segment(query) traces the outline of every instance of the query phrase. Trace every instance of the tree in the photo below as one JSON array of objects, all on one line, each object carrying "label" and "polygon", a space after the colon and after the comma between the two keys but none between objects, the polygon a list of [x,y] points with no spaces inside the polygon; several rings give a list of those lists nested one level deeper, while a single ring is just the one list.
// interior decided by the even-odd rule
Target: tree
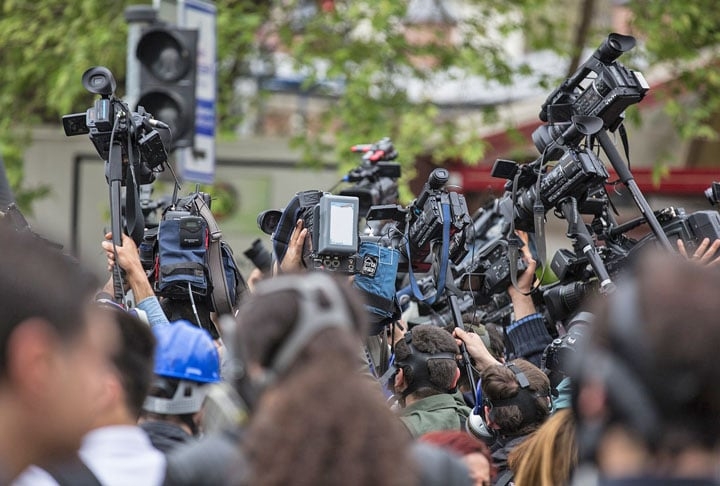
[{"label": "tree", "polygon": [[[670,66],[677,78],[663,94],[666,110],[673,118],[680,135],[687,139],[696,138],[716,140],[718,136],[717,118],[720,113],[720,75],[718,71],[720,60],[720,12],[715,1],[703,0],[690,2],[672,1],[632,0],[628,5],[633,14],[631,22],[632,31],[641,41],[650,65],[662,63]],[[682,94],[693,93],[698,99],[691,105],[682,103]]]},{"label": "tree", "polygon": [[[232,137],[243,114],[238,108],[242,95],[235,90],[236,79],[253,75],[253,63],[264,62],[272,74],[272,52],[284,48],[300,72],[307,73],[305,89],[330,99],[321,120],[310,120],[295,137],[307,160],[343,162],[345,166],[357,164],[346,152],[351,145],[390,136],[399,150],[407,178],[418,156],[438,162],[455,159],[471,162],[480,160],[484,147],[476,130],[482,121],[468,122],[472,117],[457,118],[425,96],[413,97],[408,89],[408,80],[421,80],[431,87],[457,77],[476,76],[509,84],[514,73],[527,71],[529,67],[515,64],[506,55],[503,45],[508,35],[521,29],[530,49],[552,48],[569,56],[576,43],[594,49],[608,30],[603,26],[582,24],[584,10],[571,0],[524,0],[513,2],[490,0],[443,1],[349,0],[279,0],[271,3],[254,0],[217,0],[218,96],[219,133],[224,137]],[[123,95],[127,27],[123,13],[127,5],[149,1],[91,2],[0,0],[0,145],[16,195],[22,199],[42,194],[43,188],[22,188],[22,149],[29,141],[27,128],[41,122],[58,125],[63,114],[81,111],[90,106],[94,98],[80,84],[80,75],[91,65],[106,65],[118,80],[119,96]],[[651,62],[671,62],[678,67],[680,88],[697,93],[701,101],[692,110],[680,106],[675,92],[668,92],[667,105],[685,136],[717,136],[710,122],[720,106],[720,78],[716,70],[720,15],[710,0],[696,2],[635,0],[630,5],[637,13],[632,25],[643,42]],[[446,22],[408,17],[408,4],[425,3]],[[328,93],[322,79],[341,82],[342,90]],[[550,90],[566,73],[561,71],[545,85]],[[479,105],[472,110],[492,118],[492,110]],[[583,7],[597,3],[585,0]]]}]

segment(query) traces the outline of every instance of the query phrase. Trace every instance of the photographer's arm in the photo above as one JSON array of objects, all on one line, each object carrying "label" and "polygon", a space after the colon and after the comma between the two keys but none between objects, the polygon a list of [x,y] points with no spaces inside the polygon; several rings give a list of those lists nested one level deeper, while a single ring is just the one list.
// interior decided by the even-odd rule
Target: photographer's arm
[{"label": "photographer's arm", "polygon": [[527,232],[517,231],[524,244],[522,248],[523,257],[527,265],[526,270],[518,277],[518,289],[512,285],[507,289],[512,302],[514,313],[514,321],[506,328],[506,333],[515,351],[516,357],[522,357],[539,367],[543,350],[553,340],[545,326],[545,319],[536,309],[530,293],[535,279],[535,272],[537,263],[530,252]]},{"label": "photographer's arm", "polygon": [[465,345],[468,353],[475,363],[475,368],[481,372],[488,367],[501,363],[494,358],[483,342],[480,336],[473,332],[468,332],[457,327],[453,331],[453,335],[458,342],[458,346],[462,341]]},{"label": "photographer's arm", "polygon": [[140,260],[138,250],[132,238],[124,234],[122,236],[122,245],[113,249],[112,234],[108,233],[101,244],[106,253],[108,260],[108,269],[111,273],[115,263],[115,251],[117,255],[117,262],[124,271],[127,282],[133,292],[137,307],[146,312],[150,326],[170,323],[163,312],[157,299]]}]

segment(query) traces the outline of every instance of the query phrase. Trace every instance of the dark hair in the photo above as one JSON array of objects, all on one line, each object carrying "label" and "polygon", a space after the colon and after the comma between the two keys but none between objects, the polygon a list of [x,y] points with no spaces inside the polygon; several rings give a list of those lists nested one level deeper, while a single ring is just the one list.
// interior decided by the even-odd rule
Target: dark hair
[{"label": "dark hair", "polygon": [[[501,435],[520,435],[529,433],[537,429],[550,414],[550,405],[547,400],[550,396],[550,384],[547,375],[528,361],[521,359],[516,359],[506,365],[495,365],[487,367],[481,374],[481,385],[484,399],[493,404],[490,418],[499,426]],[[520,393],[529,393],[532,398],[532,404],[527,411],[523,412],[521,405],[509,404],[498,405],[502,401],[518,397]],[[527,378],[529,386],[523,390],[515,373],[509,366],[513,366]]]},{"label": "dark hair", "polygon": [[148,394],[153,377],[155,338],[148,325],[121,309],[110,309],[118,325],[121,342],[120,348],[113,357],[112,361],[119,374],[125,393],[127,406],[134,417],[139,417],[145,399]]},{"label": "dark hair", "polygon": [[[596,316],[588,346],[583,355],[582,376],[576,377],[581,387],[586,377],[598,371],[597,359],[601,356],[616,369],[623,369],[622,375],[630,379],[621,384],[619,380],[599,378],[606,389],[609,420],[638,435],[651,450],[678,451],[692,445],[712,450],[720,444],[720,387],[716,386],[720,379],[720,371],[713,357],[720,346],[720,300],[717,293],[720,288],[720,273],[717,268],[704,266],[677,256],[659,252],[647,252],[637,260],[631,276],[618,280],[618,289],[609,298],[596,300],[593,310]],[[638,406],[630,407],[623,398],[630,393],[648,404],[642,409]]]},{"label": "dark hair", "polygon": [[[319,331],[304,345],[291,365],[261,396],[243,440],[243,445],[251,466],[249,484],[258,485],[398,485],[413,484],[417,478],[407,450],[411,439],[401,422],[388,407],[377,383],[368,375],[360,374],[361,336],[365,336],[366,312],[358,295],[346,283],[327,279],[327,284],[340,288],[341,296],[348,311],[351,326],[330,326]],[[237,339],[245,344],[247,362],[267,367],[271,366],[277,353],[298,322],[302,294],[290,289],[254,295],[241,306]],[[319,291],[313,297],[321,301],[317,304],[322,308],[331,294]],[[302,285],[302,276],[293,281],[285,279],[291,285]]]},{"label": "dark hair", "polygon": [[41,318],[48,322],[55,330],[60,338],[69,341],[79,335],[87,325],[85,315],[91,297],[98,287],[98,281],[95,276],[69,257],[61,253],[30,233],[20,233],[3,223],[0,227],[0,376],[5,373],[7,354],[7,343],[14,329],[24,321],[33,318]]},{"label": "dark hair", "polygon": [[[235,344],[245,350],[245,359],[249,362],[258,364],[263,367],[269,367],[280,348],[295,327],[299,311],[298,299],[301,295],[291,289],[287,289],[258,295],[251,295],[242,303],[237,316],[238,324]],[[334,277],[328,277],[328,282],[337,287],[345,301],[350,327],[357,331],[357,336],[365,336],[368,325],[368,318],[364,303],[355,289],[345,282]],[[337,346],[353,348],[357,355],[357,344],[355,334],[344,334]],[[316,297],[321,308],[330,306],[329,296],[321,292]],[[300,275],[284,275],[273,278],[304,278]],[[302,352],[297,358],[301,358]]]},{"label": "dark hair", "polygon": [[[452,335],[444,329],[430,324],[422,324],[415,327],[410,331],[412,346],[419,351],[430,355],[444,353],[459,354],[459,349],[457,343]],[[456,361],[449,359],[435,359],[427,361],[428,374],[430,383],[424,386],[420,385],[412,394],[418,398],[422,398],[448,392],[453,389],[458,368]],[[395,363],[402,363],[410,356],[411,351],[405,339],[400,339],[395,345]],[[413,370],[411,366],[401,366],[408,387],[412,388],[416,383],[418,372]]]}]

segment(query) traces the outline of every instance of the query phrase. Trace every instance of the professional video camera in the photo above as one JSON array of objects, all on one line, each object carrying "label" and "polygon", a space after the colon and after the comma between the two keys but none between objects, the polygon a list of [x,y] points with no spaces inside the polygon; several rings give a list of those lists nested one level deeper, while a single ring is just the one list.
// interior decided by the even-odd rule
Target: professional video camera
[{"label": "professional video camera", "polygon": [[[474,292],[476,304],[486,304],[495,295],[505,290],[511,284],[509,258],[507,252],[507,245],[506,238],[510,224],[501,211],[500,199],[495,199],[474,215],[472,225],[468,228],[467,235],[469,250],[467,256],[459,264],[454,266],[455,284],[460,290]],[[524,271],[527,265],[519,254],[515,267],[518,275]]]},{"label": "professional video camera", "polygon": [[282,262],[297,220],[302,220],[303,227],[307,229],[302,258],[304,265],[309,268],[352,274],[358,270],[358,261],[357,254],[359,243],[358,225],[359,219],[359,202],[357,197],[335,195],[317,190],[308,190],[297,193],[283,211],[271,210],[262,212],[258,217],[258,224],[265,233],[272,235],[276,258]]},{"label": "professional video camera", "polygon": [[444,247],[439,257],[448,259],[454,263],[459,263],[467,255],[466,230],[472,221],[469,215],[465,199],[462,194],[447,191],[444,186],[449,179],[449,172],[442,168],[436,168],[430,175],[418,197],[406,208],[396,205],[381,205],[370,208],[367,217],[368,221],[384,220],[393,221],[394,224],[383,226],[383,236],[389,240],[389,245],[399,249],[402,255],[411,265],[412,271],[427,272],[435,260],[431,252],[439,243]]},{"label": "professional video camera", "polygon": [[115,97],[116,82],[110,70],[105,67],[99,66],[88,69],[82,76],[83,86],[90,92],[101,96],[86,112],[64,115],[62,120],[66,136],[88,134],[100,157],[107,162],[110,158],[112,149],[119,149],[122,160],[122,181],[124,186],[127,179],[127,169],[130,168],[134,175],[136,184],[149,184],[155,180],[155,171],[159,171],[167,160],[167,150],[160,134],[155,128],[169,129],[168,125],[154,118],[141,107],[135,112],[131,111],[123,101]]},{"label": "professional video camera", "polygon": [[[141,244],[145,230],[145,219],[140,202],[139,185],[153,183],[156,171],[160,171],[167,160],[167,150],[161,136],[155,128],[169,129],[168,125],[155,119],[140,106],[136,112],[131,111],[126,103],[115,96],[116,82],[110,70],[99,65],[86,70],[82,77],[83,86],[90,92],[101,96],[87,112],[65,115],[62,120],[66,136],[88,134],[100,157],[106,162],[105,173],[110,192],[110,210],[112,241],[114,246],[121,246],[124,214],[124,227],[137,245]],[[115,297],[119,302],[125,298],[119,266],[115,266],[113,273]],[[122,203],[121,186],[126,186],[124,204]]]},{"label": "professional video camera", "polygon": [[398,154],[390,139],[386,137],[374,144],[362,144],[351,147],[351,151],[355,153],[362,153],[362,164],[348,172],[342,181],[356,184],[350,187],[341,190],[339,194],[345,196],[353,196],[358,198],[360,215],[364,217],[372,206],[391,204],[396,204],[398,199],[398,187],[397,180],[401,175],[401,164],[392,161],[396,159]]},{"label": "professional video camera", "polygon": [[[625,108],[633,104],[638,103],[650,88],[642,73],[631,70],[616,61],[619,56],[633,48],[637,41],[631,36],[611,33],[608,37],[579,69],[550,94],[542,106],[539,116],[544,123],[569,122],[572,116],[601,117],[605,129],[615,131],[623,121]],[[558,141],[562,137],[565,143],[569,142],[567,135],[561,135],[564,128],[560,127],[548,127],[533,135],[533,139],[542,138]],[[592,72],[595,77],[588,77]]]},{"label": "professional video camera", "polygon": [[556,388],[561,381],[566,377],[570,375],[572,370],[577,364],[577,358],[584,342],[587,338],[589,334],[589,328],[595,316],[588,312],[579,312],[570,319],[567,325],[568,332],[562,336],[554,339],[544,350],[541,360],[541,368],[549,377],[552,388]]},{"label": "professional video camera", "polygon": [[[534,218],[538,207],[543,214],[550,209],[559,207],[560,203],[570,197],[574,198],[579,204],[579,211],[583,214],[582,205],[589,194],[594,194],[591,190],[603,186],[609,175],[604,165],[597,155],[588,147],[580,148],[570,147],[565,150],[563,155],[551,170],[544,172],[544,161],[542,156],[531,163],[520,166],[516,162],[500,159],[496,160],[491,173],[493,177],[509,179],[506,189],[511,191],[501,203],[506,214],[512,214],[516,228],[528,232],[534,232]],[[569,130],[577,130],[590,135],[602,127],[598,119],[587,119],[575,117]]]}]

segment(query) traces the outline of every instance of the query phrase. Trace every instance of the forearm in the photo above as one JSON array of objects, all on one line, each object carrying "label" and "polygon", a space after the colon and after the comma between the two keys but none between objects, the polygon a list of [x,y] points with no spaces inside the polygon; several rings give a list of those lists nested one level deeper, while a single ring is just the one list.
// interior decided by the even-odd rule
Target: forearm
[{"label": "forearm", "polygon": [[131,267],[126,272],[126,280],[132,290],[135,301],[139,302],[149,297],[154,297],[155,293],[143,268],[141,267]]},{"label": "forearm", "polygon": [[543,350],[553,340],[545,325],[545,319],[540,313],[532,313],[514,321],[506,328],[506,333],[518,358],[524,358],[539,367]]},{"label": "forearm", "polygon": [[164,325],[169,324],[169,321],[164,313],[156,296],[153,295],[145,298],[136,300],[136,307],[144,311],[147,316],[149,325],[153,327],[157,325]]}]

